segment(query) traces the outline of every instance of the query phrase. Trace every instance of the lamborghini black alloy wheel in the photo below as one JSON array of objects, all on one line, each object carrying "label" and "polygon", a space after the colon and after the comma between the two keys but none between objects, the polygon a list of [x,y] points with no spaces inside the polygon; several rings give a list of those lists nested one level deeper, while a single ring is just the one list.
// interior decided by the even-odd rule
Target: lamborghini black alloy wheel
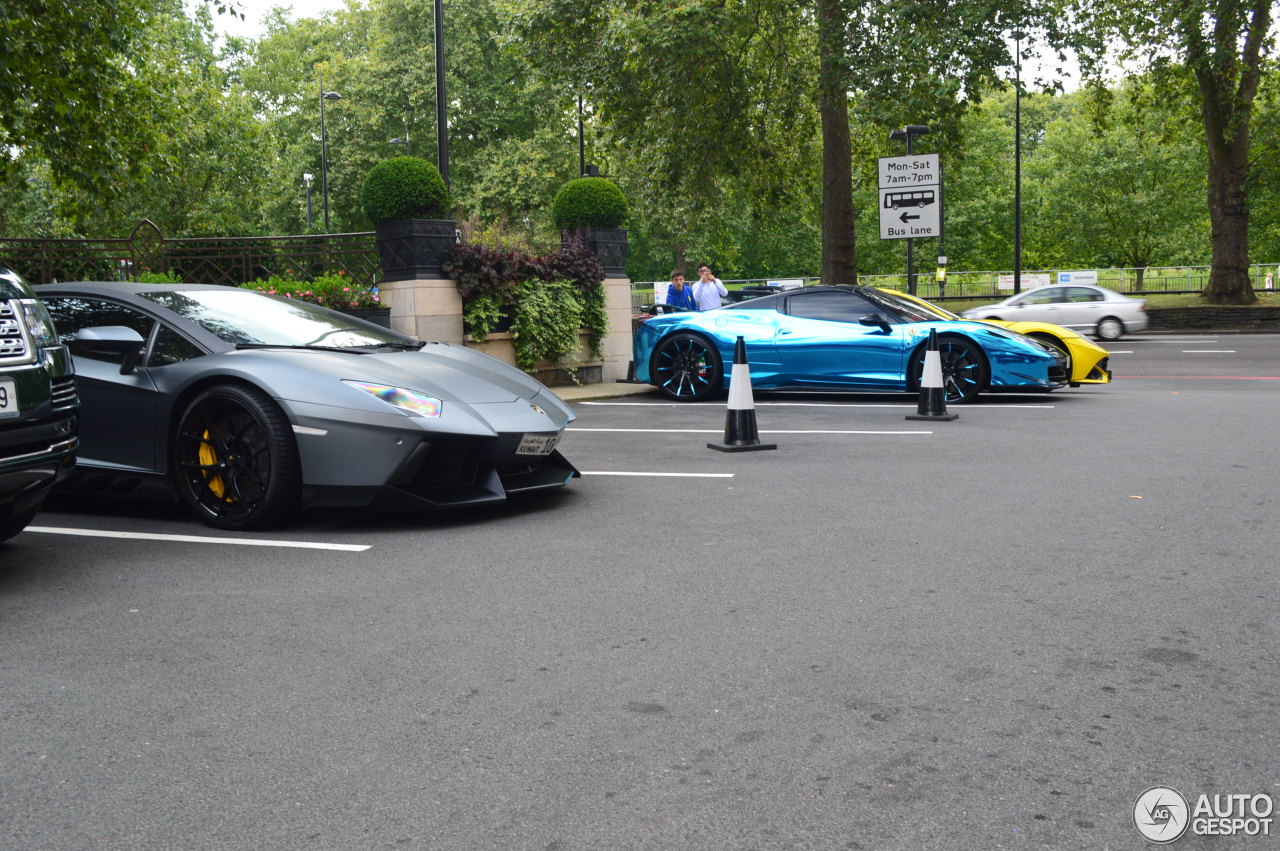
[{"label": "lamborghini black alloy wheel", "polygon": [[300,496],[298,455],[291,428],[282,412],[267,396],[254,388],[230,384],[211,388],[192,401],[180,419],[173,445],[173,475],[177,490],[186,504],[206,523],[220,528],[239,529],[259,527],[279,522],[297,510]]}]

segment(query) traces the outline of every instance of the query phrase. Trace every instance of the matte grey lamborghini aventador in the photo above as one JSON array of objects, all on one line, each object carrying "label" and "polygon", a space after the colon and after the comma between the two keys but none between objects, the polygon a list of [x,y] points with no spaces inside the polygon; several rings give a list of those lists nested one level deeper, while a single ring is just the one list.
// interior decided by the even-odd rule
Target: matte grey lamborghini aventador
[{"label": "matte grey lamborghini aventador", "polygon": [[573,410],[539,382],[513,367],[461,345],[426,343],[324,308],[231,286],[95,282],[51,284],[37,288],[74,357],[81,400],[81,444],[77,469],[62,488],[119,495],[159,482],[167,485],[204,522],[224,529],[244,529],[279,523],[307,507],[445,508],[503,502],[510,494],[563,486],[579,472],[555,449]]}]

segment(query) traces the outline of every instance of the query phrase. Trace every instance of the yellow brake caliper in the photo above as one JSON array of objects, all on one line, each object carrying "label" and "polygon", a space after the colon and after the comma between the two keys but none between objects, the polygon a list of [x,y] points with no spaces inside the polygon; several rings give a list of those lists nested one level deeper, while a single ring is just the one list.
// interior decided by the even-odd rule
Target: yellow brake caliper
[{"label": "yellow brake caliper", "polygon": [[206,483],[211,492],[218,498],[224,498],[225,492],[225,485],[221,473],[211,473],[208,468],[214,467],[219,461],[215,447],[209,441],[209,432],[207,428],[203,434],[201,443],[198,452],[198,461],[204,469],[203,473],[206,479]]}]

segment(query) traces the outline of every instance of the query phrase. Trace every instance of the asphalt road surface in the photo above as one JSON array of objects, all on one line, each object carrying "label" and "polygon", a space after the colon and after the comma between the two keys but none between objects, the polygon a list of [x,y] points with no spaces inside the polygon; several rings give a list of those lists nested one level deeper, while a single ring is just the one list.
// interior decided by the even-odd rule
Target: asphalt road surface
[{"label": "asphalt road surface", "polygon": [[[908,421],[913,397],[755,394],[758,428],[778,450],[727,454],[705,447],[723,436],[725,404],[669,405],[652,394],[582,403],[561,448],[586,474],[559,494],[480,513],[437,517],[318,514],[287,530],[237,535],[206,529],[166,506],[56,504],[0,551],[0,847],[8,849],[705,849],[1142,848],[1134,804],[1149,787],[1168,786],[1185,797],[1246,795],[1257,809],[1280,793],[1279,547],[1280,335],[1141,336],[1112,343],[1115,383],[1043,395],[986,397],[949,423]],[[1266,836],[1183,836],[1177,848],[1275,848],[1279,824]]]}]

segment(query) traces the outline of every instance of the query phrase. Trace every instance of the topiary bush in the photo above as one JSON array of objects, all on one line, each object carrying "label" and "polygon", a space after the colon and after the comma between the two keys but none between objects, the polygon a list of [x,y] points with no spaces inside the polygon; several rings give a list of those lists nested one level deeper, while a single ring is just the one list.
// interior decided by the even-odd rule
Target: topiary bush
[{"label": "topiary bush", "polygon": [[362,188],[362,201],[365,212],[373,223],[419,218],[428,219],[441,219],[448,208],[449,194],[439,170],[429,162],[418,157],[400,156],[378,163],[370,172]]},{"label": "topiary bush", "polygon": [[587,227],[616,228],[621,226],[627,216],[627,201],[621,190],[608,179],[596,177],[586,177],[568,181],[557,193],[552,202],[552,214],[555,225],[562,230],[576,230]]}]

